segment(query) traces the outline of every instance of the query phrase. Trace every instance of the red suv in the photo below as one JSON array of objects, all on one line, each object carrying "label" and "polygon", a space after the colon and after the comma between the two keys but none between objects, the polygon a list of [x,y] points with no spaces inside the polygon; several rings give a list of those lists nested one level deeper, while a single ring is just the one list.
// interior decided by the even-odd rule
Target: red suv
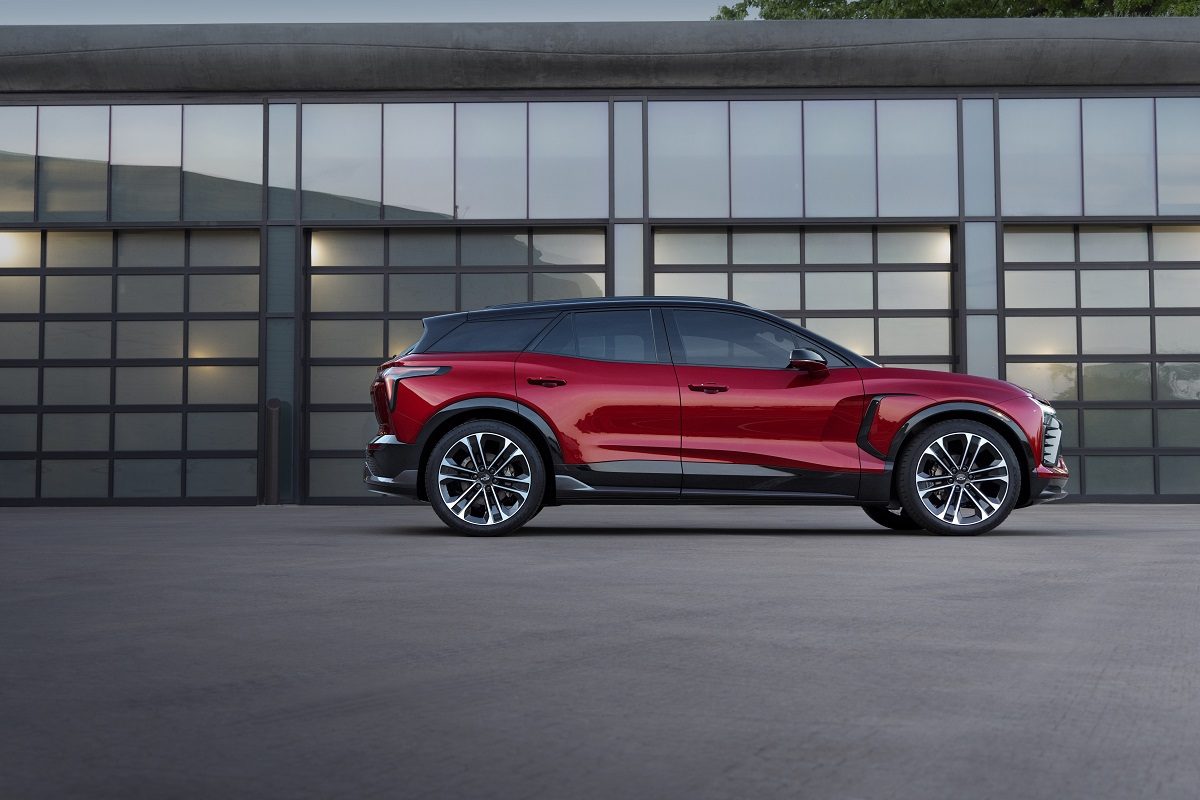
[{"label": "red suv", "polygon": [[1062,428],[1053,408],[1024,389],[1001,381],[965,375],[883,367],[793,323],[736,302],[697,298],[629,297],[517,304],[426,318],[423,336],[409,351],[382,364],[371,391],[380,434],[367,445],[364,481],[374,491],[428,501],[447,526],[470,535],[502,535],[521,527],[545,506],[578,502],[859,504],[873,520],[892,529],[923,529],[940,534],[977,534],[993,529],[1016,508],[1064,497],[1068,473],[1058,453]]}]

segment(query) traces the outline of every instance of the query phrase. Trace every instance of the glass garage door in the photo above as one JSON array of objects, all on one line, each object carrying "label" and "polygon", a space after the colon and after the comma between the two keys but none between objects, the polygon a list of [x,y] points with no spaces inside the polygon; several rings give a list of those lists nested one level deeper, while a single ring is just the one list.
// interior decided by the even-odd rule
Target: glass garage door
[{"label": "glass garage door", "polygon": [[953,365],[951,236],[949,227],[880,227],[820,228],[659,228],[654,232],[653,253],[654,264],[653,293],[657,295],[702,295],[741,301],[788,318],[881,363],[950,371]]},{"label": "glass garage door", "polygon": [[258,492],[258,434],[260,242],[258,229],[226,230],[0,230],[0,496],[4,501],[103,502],[256,501]]},{"label": "glass garage door", "polygon": [[368,398],[368,388],[382,360],[409,347],[420,336],[423,316],[513,302],[604,295],[608,286],[605,230],[601,229],[519,227],[475,229],[429,228],[313,230],[309,236],[308,281],[306,487],[309,500],[336,502],[373,499],[361,484],[361,452],[377,428]]}]

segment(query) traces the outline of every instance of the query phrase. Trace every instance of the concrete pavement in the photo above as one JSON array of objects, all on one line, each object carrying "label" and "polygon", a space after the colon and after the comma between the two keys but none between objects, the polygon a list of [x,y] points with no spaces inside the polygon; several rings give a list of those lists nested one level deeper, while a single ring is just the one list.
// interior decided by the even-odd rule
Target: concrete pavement
[{"label": "concrete pavement", "polygon": [[0,797],[573,798],[1195,798],[1200,792],[1200,537],[1197,506],[1058,506],[1022,510],[992,535],[958,539],[890,532],[874,526],[858,509],[598,507],[547,510],[517,536],[472,540],[449,535],[425,507],[0,509]]}]

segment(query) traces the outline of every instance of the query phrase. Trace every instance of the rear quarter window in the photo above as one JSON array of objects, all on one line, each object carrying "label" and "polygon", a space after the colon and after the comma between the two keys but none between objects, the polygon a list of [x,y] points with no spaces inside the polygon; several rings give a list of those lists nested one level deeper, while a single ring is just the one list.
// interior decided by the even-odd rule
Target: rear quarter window
[{"label": "rear quarter window", "polygon": [[537,334],[551,321],[551,317],[468,321],[453,330],[433,344],[426,352],[522,352]]}]

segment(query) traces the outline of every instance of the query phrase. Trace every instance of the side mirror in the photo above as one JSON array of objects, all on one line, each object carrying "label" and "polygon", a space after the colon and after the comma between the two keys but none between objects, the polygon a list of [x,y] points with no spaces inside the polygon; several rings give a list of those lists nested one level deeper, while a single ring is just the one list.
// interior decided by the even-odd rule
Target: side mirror
[{"label": "side mirror", "polygon": [[789,361],[789,368],[801,370],[818,377],[828,373],[827,361],[821,354],[811,349],[804,348],[792,350]]}]

